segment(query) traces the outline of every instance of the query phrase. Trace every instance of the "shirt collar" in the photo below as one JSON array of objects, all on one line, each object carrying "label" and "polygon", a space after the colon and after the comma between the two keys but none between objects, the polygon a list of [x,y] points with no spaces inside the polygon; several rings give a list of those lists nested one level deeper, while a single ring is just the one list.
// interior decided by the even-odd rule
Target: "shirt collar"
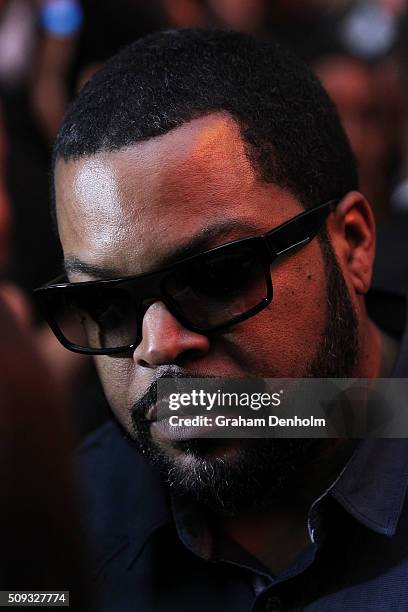
[{"label": "shirt collar", "polygon": [[[378,533],[390,536],[395,534],[408,483],[408,439],[366,439],[360,443],[342,474],[331,490],[332,496],[355,518],[367,527]],[[400,349],[392,375],[395,378],[408,378],[408,299],[405,306],[406,313],[405,325],[400,342]],[[403,300],[404,296],[395,294],[395,299]]]},{"label": "shirt collar", "polygon": [[380,534],[391,536],[395,533],[405,495],[408,482],[408,439],[368,439],[361,442],[340,477],[331,490],[331,495],[355,518],[367,527]]}]

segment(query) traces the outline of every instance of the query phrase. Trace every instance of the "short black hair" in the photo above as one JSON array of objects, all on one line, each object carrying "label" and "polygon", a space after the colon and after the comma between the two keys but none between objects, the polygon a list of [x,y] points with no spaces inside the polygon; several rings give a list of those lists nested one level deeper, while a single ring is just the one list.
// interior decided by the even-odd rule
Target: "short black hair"
[{"label": "short black hair", "polygon": [[107,62],[86,85],[67,112],[55,143],[53,159],[71,160],[102,151],[112,151],[161,135],[195,118],[219,111],[229,113],[239,124],[248,157],[256,171],[264,180],[288,189],[307,207],[341,196],[358,186],[356,163],[335,107],[318,80],[304,63],[274,41],[259,40],[247,34],[216,29],[184,29],[158,32],[138,40],[125,48]]}]

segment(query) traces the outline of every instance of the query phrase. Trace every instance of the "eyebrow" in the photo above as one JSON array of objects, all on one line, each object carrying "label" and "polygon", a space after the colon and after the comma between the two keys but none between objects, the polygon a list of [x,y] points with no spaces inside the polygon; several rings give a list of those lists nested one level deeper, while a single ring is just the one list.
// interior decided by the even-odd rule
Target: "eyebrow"
[{"label": "eyebrow", "polygon": [[[259,235],[262,233],[259,227],[246,219],[234,218],[223,222],[202,228],[197,235],[178,247],[167,255],[160,259],[160,268],[165,268],[180,260],[194,255],[216,246],[215,242],[234,233],[238,234],[235,238],[231,238],[227,242],[237,239],[243,238],[252,235]],[[99,266],[83,261],[74,256],[68,256],[64,261],[65,273],[82,273],[97,279],[106,280],[117,278],[124,276],[122,272],[118,269]],[[144,273],[150,272],[147,269]]]}]

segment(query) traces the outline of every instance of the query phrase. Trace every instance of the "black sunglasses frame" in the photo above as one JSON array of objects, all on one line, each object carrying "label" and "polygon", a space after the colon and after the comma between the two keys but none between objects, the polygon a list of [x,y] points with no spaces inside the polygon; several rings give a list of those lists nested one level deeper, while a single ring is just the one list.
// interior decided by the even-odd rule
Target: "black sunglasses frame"
[{"label": "black sunglasses frame", "polygon": [[[271,303],[273,295],[273,289],[270,271],[270,265],[278,258],[308,244],[319,232],[328,215],[335,209],[340,200],[332,200],[307,210],[266,233],[261,235],[228,242],[198,254],[183,259],[161,270],[140,275],[123,277],[115,279],[91,281],[76,283],[59,283],[66,275],[60,276],[34,291],[43,315],[56,337],[65,348],[74,352],[91,355],[112,355],[133,352],[140,343],[142,338],[143,309],[138,307],[136,315],[136,334],[135,342],[121,347],[97,349],[79,346],[70,342],[63,334],[53,315],[51,304],[53,292],[60,291],[77,291],[84,287],[110,287],[132,285],[133,291],[140,283],[143,295],[140,303],[153,298],[162,301],[170,312],[183,326],[192,331],[203,334],[222,330],[239,323],[257,314]],[[199,327],[190,323],[183,313],[178,308],[172,297],[166,292],[163,285],[166,277],[179,268],[199,259],[223,250],[237,247],[238,246],[250,246],[258,256],[264,270],[266,286],[266,295],[261,302],[243,314],[234,317],[227,322],[208,327]]]}]

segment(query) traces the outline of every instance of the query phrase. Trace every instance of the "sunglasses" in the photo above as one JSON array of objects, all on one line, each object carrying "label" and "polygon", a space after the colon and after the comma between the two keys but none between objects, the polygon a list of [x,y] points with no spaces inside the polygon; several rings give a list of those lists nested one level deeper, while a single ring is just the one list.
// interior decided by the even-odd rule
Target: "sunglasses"
[{"label": "sunglasses", "polygon": [[272,302],[273,290],[270,266],[277,258],[290,253],[307,244],[317,235],[330,212],[334,210],[340,200],[332,200],[298,215],[263,235],[236,240],[184,259],[156,272],[115,279],[75,283],[60,282],[66,277],[62,276],[34,291],[45,318],[59,341],[69,350],[80,353],[99,355],[107,355],[132,352],[141,343],[143,317],[148,307],[155,301],[163,302],[171,314],[187,329],[203,334],[224,329],[248,319],[266,308]]}]

